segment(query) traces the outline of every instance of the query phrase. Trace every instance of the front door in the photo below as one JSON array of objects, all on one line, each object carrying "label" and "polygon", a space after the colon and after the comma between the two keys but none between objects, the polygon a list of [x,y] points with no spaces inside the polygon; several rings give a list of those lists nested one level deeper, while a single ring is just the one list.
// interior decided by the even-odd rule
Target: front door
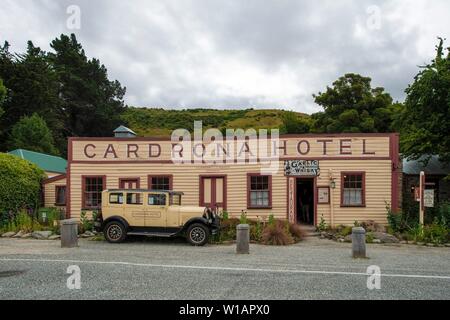
[{"label": "front door", "polygon": [[222,209],[226,209],[226,176],[205,176],[200,178],[200,206],[204,206],[215,209],[216,208]]},{"label": "front door", "polygon": [[314,190],[315,180],[312,178],[297,178],[296,181],[296,202],[297,206],[296,210],[297,214],[297,222],[299,223],[311,225],[315,225],[315,195]]}]

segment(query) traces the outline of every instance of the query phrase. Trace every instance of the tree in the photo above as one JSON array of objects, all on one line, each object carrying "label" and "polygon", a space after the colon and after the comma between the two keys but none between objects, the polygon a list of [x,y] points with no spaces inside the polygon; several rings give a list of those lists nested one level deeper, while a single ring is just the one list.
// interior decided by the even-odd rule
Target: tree
[{"label": "tree", "polygon": [[[447,48],[447,53],[444,52],[444,40],[439,37],[439,43],[436,48],[436,57],[430,64],[423,66],[421,71],[415,76],[414,81],[406,90],[407,95],[403,112],[397,120],[396,123],[401,130],[401,150],[404,155],[413,159],[417,159],[424,155],[438,155],[441,161],[448,163],[450,162],[450,54],[450,48]],[[430,161],[428,156],[425,162]]]},{"label": "tree", "polygon": [[389,93],[385,93],[384,88],[379,87],[375,88],[371,88],[371,78],[351,73],[345,75],[334,82],[332,87],[328,87],[324,93],[320,92],[316,95],[313,95],[316,103],[324,108],[324,112],[320,112],[312,115],[313,123],[313,131],[321,133],[382,132],[389,132],[393,130],[391,126],[395,112],[400,108],[400,104],[393,104],[393,100]]},{"label": "tree", "polygon": [[1,118],[4,112],[2,106],[6,97],[6,88],[3,84],[3,82],[1,78],[0,79],[0,118]]},{"label": "tree", "polygon": [[289,134],[297,134],[308,133],[310,130],[310,123],[308,119],[299,116],[297,113],[293,112],[287,112],[283,114],[282,119],[283,123],[283,127],[282,131]]},{"label": "tree", "polygon": [[9,141],[9,145],[11,149],[24,149],[44,153],[56,155],[60,154],[54,146],[54,141],[51,133],[44,119],[35,113],[30,117],[24,117],[17,123],[13,126]]},{"label": "tree", "polygon": [[62,35],[50,43],[55,52],[48,55],[50,61],[57,74],[60,85],[58,89],[61,102],[61,107],[64,111],[65,136],[110,136],[112,132],[121,122],[120,115],[125,110],[123,99],[126,89],[122,87],[118,81],[109,81],[106,67],[97,59],[88,60],[81,45],[77,40],[74,34],[70,36]]},{"label": "tree", "polygon": [[[63,125],[62,119],[63,111],[60,106],[60,100],[58,96],[59,83],[55,72],[49,62],[46,53],[29,41],[26,53],[22,54],[11,54],[9,51],[9,44],[6,42],[4,47],[0,49],[0,75],[3,79],[8,90],[8,99],[4,106],[5,113],[1,121],[1,126],[4,130],[0,140],[3,142],[7,140],[7,132],[11,132],[12,127],[24,116],[30,116],[36,113],[45,118],[48,126],[52,132],[53,137],[57,142],[59,148],[63,149],[67,143],[65,138],[62,133]],[[6,149],[7,145],[1,145],[2,149]]]}]

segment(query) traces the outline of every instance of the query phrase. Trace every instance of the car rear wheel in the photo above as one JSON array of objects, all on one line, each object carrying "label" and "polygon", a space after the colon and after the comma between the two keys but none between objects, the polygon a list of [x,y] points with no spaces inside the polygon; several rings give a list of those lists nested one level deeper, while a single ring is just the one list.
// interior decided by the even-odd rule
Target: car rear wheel
[{"label": "car rear wheel", "polygon": [[123,242],[126,238],[126,227],[121,222],[117,221],[112,221],[108,223],[107,224],[104,230],[104,236],[107,241],[111,243],[118,243]]},{"label": "car rear wheel", "polygon": [[205,225],[201,224],[197,223],[199,224],[193,224],[188,228],[187,233],[187,239],[191,245],[198,246],[203,246],[208,242],[209,238],[209,230]]}]

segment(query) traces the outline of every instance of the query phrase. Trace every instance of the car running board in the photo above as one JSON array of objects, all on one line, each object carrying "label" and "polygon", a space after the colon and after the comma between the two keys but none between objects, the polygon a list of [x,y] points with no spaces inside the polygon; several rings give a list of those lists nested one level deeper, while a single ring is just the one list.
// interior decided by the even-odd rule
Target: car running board
[{"label": "car running board", "polygon": [[127,235],[147,236],[152,237],[165,237],[167,238],[175,236],[178,233],[171,233],[153,232],[128,232]]}]

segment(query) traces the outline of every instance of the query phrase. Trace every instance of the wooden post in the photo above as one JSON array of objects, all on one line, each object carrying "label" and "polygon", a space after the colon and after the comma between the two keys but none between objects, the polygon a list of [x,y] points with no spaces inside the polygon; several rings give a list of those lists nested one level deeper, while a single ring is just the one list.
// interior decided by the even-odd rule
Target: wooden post
[{"label": "wooden post", "polygon": [[420,225],[424,226],[424,211],[425,207],[424,200],[425,178],[425,172],[421,171],[420,174],[419,198],[420,199],[419,206],[419,219]]},{"label": "wooden post", "polygon": [[329,201],[330,205],[330,224],[331,228],[334,228],[334,194],[335,184],[333,176],[333,170],[331,169],[329,170],[330,188],[330,192],[329,197],[330,197]]}]

